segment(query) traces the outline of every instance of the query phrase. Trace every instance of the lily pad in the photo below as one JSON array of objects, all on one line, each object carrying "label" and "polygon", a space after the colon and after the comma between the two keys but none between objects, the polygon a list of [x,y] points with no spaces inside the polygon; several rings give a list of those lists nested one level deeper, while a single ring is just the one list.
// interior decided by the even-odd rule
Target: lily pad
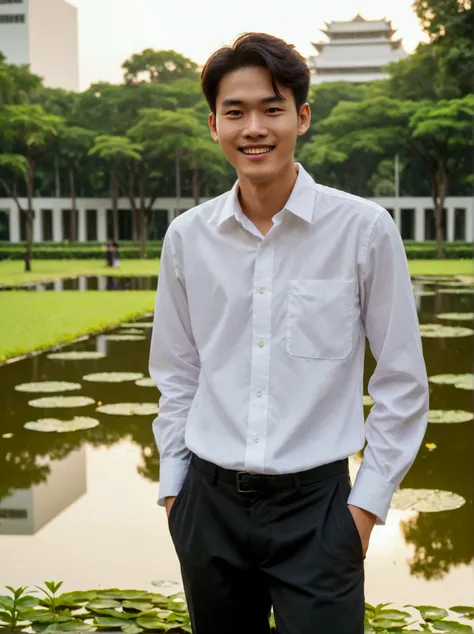
[{"label": "lily pad", "polygon": [[28,404],[33,407],[42,408],[73,408],[84,407],[95,403],[93,398],[82,396],[54,396],[52,397],[45,397],[31,400]]},{"label": "lily pad", "polygon": [[435,291],[420,290],[416,289],[417,290],[413,290],[413,294],[416,296],[424,297],[437,295]]},{"label": "lily pad", "polygon": [[364,395],[363,398],[363,406],[370,406],[374,405],[374,401],[370,395]]},{"label": "lily pad", "polygon": [[136,335],[122,335],[118,334],[116,335],[106,335],[106,339],[110,341],[138,341],[145,340],[146,336]]},{"label": "lily pad", "polygon": [[99,629],[121,629],[124,624],[124,620],[119,618],[107,616],[96,616],[93,622],[93,626]]},{"label": "lily pad", "polygon": [[187,607],[184,593],[181,592],[176,594],[169,597],[168,609],[172,611],[186,611]]},{"label": "lily pad", "polygon": [[391,504],[391,508],[399,510],[413,510],[419,512],[438,512],[457,509],[464,505],[466,501],[463,497],[453,492],[434,489],[415,489],[406,488],[395,491]]},{"label": "lily pad", "polygon": [[63,352],[51,353],[47,355],[47,359],[64,360],[90,360],[101,359],[105,357],[105,353],[97,351],[70,351],[68,352]]},{"label": "lily pad", "polygon": [[444,619],[449,613],[443,608],[439,608],[434,606],[420,605],[416,606],[414,605],[406,607],[413,607],[419,611],[423,619],[427,621],[438,620]]},{"label": "lily pad", "polygon": [[81,384],[71,382],[49,381],[42,382],[35,382],[19,384],[14,389],[20,392],[43,393],[50,393],[72,391],[81,389]]},{"label": "lily pad", "polygon": [[96,427],[100,424],[98,420],[87,417],[74,417],[72,420],[64,421],[57,419],[49,418],[45,418],[35,421],[31,421],[24,424],[24,428],[32,431],[65,433],[89,429]]},{"label": "lily pad", "polygon": [[43,630],[46,634],[50,632],[70,632],[89,631],[93,630],[91,626],[78,619],[73,619],[60,623],[53,623],[49,625]]},{"label": "lily pad", "polygon": [[128,601],[144,600],[148,601],[148,600],[151,595],[147,591],[139,590],[129,590],[111,589],[107,589],[102,591],[98,594],[98,598],[105,599],[110,599],[119,601],[123,601],[130,600]]},{"label": "lily pad", "polygon": [[[177,586],[181,585],[178,582],[170,580],[155,580],[151,582],[152,585],[156,587],[161,587],[168,588]],[[160,595],[153,595],[156,596],[162,596]]]},{"label": "lily pad", "polygon": [[5,439],[10,439],[14,437],[14,434],[9,432],[7,433],[2,434],[2,438]]},{"label": "lily pad", "polygon": [[452,385],[457,388],[462,389],[474,389],[474,374],[467,373],[463,374],[446,374],[436,375],[429,377],[429,381],[436,384],[443,384]]},{"label": "lily pad", "polygon": [[155,383],[153,379],[149,377],[145,377],[145,378],[138,379],[135,383],[137,386],[146,387],[156,387]]},{"label": "lily pad", "polygon": [[467,633],[472,634],[472,630],[471,626],[458,623],[454,621],[440,620],[442,621],[433,621],[431,624],[435,630],[450,632],[454,634],[459,633]]},{"label": "lily pad", "polygon": [[124,610],[136,612],[144,612],[155,609],[156,606],[153,603],[145,601],[131,601],[127,600],[122,603],[122,607]]},{"label": "lily pad", "polygon": [[421,336],[431,338],[443,338],[462,337],[474,335],[474,330],[469,328],[448,326],[436,324],[421,324],[420,327]]},{"label": "lily pad", "polygon": [[97,591],[74,591],[65,593],[58,598],[59,603],[56,605],[64,605],[59,601],[63,600],[69,602],[81,604],[86,603],[95,599],[97,595]]},{"label": "lily pad", "polygon": [[428,418],[429,423],[459,423],[468,422],[474,419],[474,415],[470,412],[461,410],[430,410]]},{"label": "lily pad", "polygon": [[117,334],[124,335],[134,335],[136,334],[143,335],[143,329],[133,328],[125,329],[118,330]]},{"label": "lily pad", "polygon": [[82,377],[85,381],[93,382],[116,383],[131,381],[135,381],[143,377],[143,373],[135,372],[103,372],[97,373],[88,374]]},{"label": "lily pad", "polygon": [[444,288],[438,288],[438,293],[451,294],[474,294],[474,289],[470,287],[458,288],[454,288],[446,287]]},{"label": "lily pad", "polygon": [[152,328],[153,326],[153,322],[131,322],[122,324],[121,325],[122,328]]},{"label": "lily pad", "polygon": [[153,415],[158,413],[158,405],[155,403],[113,403],[115,404],[102,405],[96,409],[97,412],[112,415],[130,416],[139,415]]},{"label": "lily pad", "polygon": [[473,619],[474,617],[474,606],[454,606],[448,609],[466,618]]},{"label": "lily pad", "polygon": [[435,316],[439,319],[445,320],[468,321],[474,321],[474,312],[462,312],[458,313],[452,312],[454,313],[441,313]]},{"label": "lily pad", "polygon": [[121,628],[124,633],[127,634],[139,634],[144,631],[143,628],[140,627],[134,623],[130,623],[125,625]]},{"label": "lily pad", "polygon": [[84,607],[91,611],[95,611],[99,610],[120,608],[121,604],[119,601],[110,599],[95,599],[87,603]]}]

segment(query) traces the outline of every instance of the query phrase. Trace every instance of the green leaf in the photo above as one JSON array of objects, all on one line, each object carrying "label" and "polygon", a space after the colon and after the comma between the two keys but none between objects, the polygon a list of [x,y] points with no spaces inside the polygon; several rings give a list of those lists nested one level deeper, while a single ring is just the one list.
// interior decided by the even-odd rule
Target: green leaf
[{"label": "green leaf", "polygon": [[21,610],[22,609],[36,607],[39,603],[39,599],[29,596],[25,596],[17,600],[17,608]]},{"label": "green leaf", "polygon": [[139,634],[144,631],[143,628],[142,628],[137,625],[133,623],[131,623],[121,627],[121,630],[127,634]]},{"label": "green leaf", "polygon": [[72,619],[72,620],[61,623],[55,623],[48,625],[44,632],[62,632],[91,631],[93,627],[81,621],[76,619]]},{"label": "green leaf", "polygon": [[382,610],[378,612],[377,617],[382,617],[386,619],[398,621],[403,620],[410,619],[411,615],[407,612],[402,611],[393,609],[389,609],[387,610]]},{"label": "green leaf", "polygon": [[[59,596],[57,602],[61,601],[68,602],[76,604],[76,603],[80,604],[88,602],[94,600],[97,596],[97,591],[89,591],[85,592],[80,591],[76,592],[71,592],[65,593]],[[61,602],[60,605],[64,605]]]},{"label": "green leaf", "polygon": [[108,599],[95,599],[84,606],[86,610],[94,611],[107,609],[111,609],[120,608],[121,606],[120,602],[116,600]]},{"label": "green leaf", "polygon": [[14,607],[14,602],[12,598],[6,595],[1,595],[0,598],[0,607],[2,607],[7,610],[15,608]]},{"label": "green leaf", "polygon": [[406,606],[409,607],[415,607],[420,613],[423,619],[427,621],[438,620],[443,619],[448,616],[448,612],[444,609],[433,606],[419,605],[421,606]]},{"label": "green leaf", "polygon": [[111,618],[120,619],[124,621],[135,618],[136,614],[119,611],[112,609],[94,609],[94,615],[98,615]]},{"label": "green leaf", "polygon": [[147,601],[151,595],[147,591],[131,590],[127,590],[112,589],[99,592],[98,598],[103,599],[112,599],[120,601],[127,600],[133,601],[136,600],[143,600]]},{"label": "green leaf", "polygon": [[[34,609],[26,610],[22,613],[22,617],[27,621],[42,623],[50,623],[54,622],[55,614],[50,610]],[[65,618],[62,618],[62,620],[69,620],[69,617]]]},{"label": "green leaf", "polygon": [[151,610],[155,608],[154,604],[150,602],[141,601],[124,601],[122,604],[122,608],[125,610],[129,610],[139,612],[145,612]]},{"label": "green leaf", "polygon": [[472,634],[472,628],[468,625],[464,625],[454,621],[449,621],[443,620],[441,621],[433,621],[432,625],[436,630],[448,632],[459,633],[468,633]]},{"label": "green leaf", "polygon": [[161,620],[157,618],[149,617],[141,617],[137,619],[137,625],[145,629],[149,630],[166,631],[176,626],[176,624],[168,624]]},{"label": "green leaf", "polygon": [[174,595],[171,595],[168,599],[168,609],[172,611],[186,611],[187,609],[186,601],[184,593],[178,593]]},{"label": "green leaf", "polygon": [[1,622],[9,624],[11,623],[11,615],[9,612],[3,611],[0,610],[0,622]]},{"label": "green leaf", "polygon": [[93,625],[100,629],[121,629],[124,624],[123,619],[106,616],[97,616],[94,618]]},{"label": "green leaf", "polygon": [[474,606],[454,606],[448,609],[463,616],[470,619],[474,618]]}]

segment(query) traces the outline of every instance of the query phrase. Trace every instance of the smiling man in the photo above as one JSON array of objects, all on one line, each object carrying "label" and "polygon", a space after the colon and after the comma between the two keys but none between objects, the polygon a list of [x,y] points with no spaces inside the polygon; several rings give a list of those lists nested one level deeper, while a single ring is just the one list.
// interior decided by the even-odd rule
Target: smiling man
[{"label": "smiling man", "polygon": [[[170,531],[179,559],[194,634],[268,634],[268,612],[273,608],[279,634],[362,634],[364,627],[364,561],[374,523],[384,524],[392,495],[415,459],[427,425],[428,388],[416,310],[402,240],[389,214],[376,204],[314,182],[302,166],[293,162],[297,138],[308,130],[311,112],[307,103],[309,72],[304,60],[292,46],[267,34],[249,33],[213,54],[202,71],[202,88],[210,107],[210,132],[239,177],[231,191],[186,212],[172,222],[164,240],[150,356],[150,372],[161,393],[159,414],[153,425],[160,454],[160,505],[166,506]],[[368,387],[375,404],[365,424],[362,401],[363,369],[366,336],[377,363]],[[353,486],[348,476],[348,457],[364,449],[364,457]]]}]

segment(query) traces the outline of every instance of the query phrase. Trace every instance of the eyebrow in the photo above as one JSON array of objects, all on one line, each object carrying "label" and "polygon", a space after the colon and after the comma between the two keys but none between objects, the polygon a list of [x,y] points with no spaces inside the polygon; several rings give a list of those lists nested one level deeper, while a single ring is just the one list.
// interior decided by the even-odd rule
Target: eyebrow
[{"label": "eyebrow", "polygon": [[[266,97],[260,100],[259,104],[280,103],[286,100],[282,97],[276,95]],[[221,106],[225,107],[232,106],[237,106],[246,103],[242,100],[238,99],[231,99],[227,98],[222,101]]]}]

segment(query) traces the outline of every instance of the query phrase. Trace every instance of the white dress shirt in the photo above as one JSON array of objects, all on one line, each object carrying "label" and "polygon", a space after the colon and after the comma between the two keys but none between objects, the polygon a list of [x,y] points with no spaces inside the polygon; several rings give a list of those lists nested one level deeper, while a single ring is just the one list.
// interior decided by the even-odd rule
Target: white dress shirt
[{"label": "white dress shirt", "polygon": [[[152,426],[160,455],[160,506],[166,497],[178,495],[187,471],[191,452],[224,468],[267,474],[294,473],[348,457],[366,447],[348,502],[376,514],[378,524],[384,523],[394,491],[414,461],[427,427],[428,387],[416,309],[402,238],[388,212],[373,202],[315,183],[300,164],[297,181],[284,209],[274,216],[272,229],[264,236],[241,210],[237,197],[238,183],[229,192],[185,212],[171,223],[163,244],[150,356],[150,374],[161,393],[159,413]],[[362,401],[364,353],[366,336],[377,363],[368,390],[375,403],[365,423]]]}]

